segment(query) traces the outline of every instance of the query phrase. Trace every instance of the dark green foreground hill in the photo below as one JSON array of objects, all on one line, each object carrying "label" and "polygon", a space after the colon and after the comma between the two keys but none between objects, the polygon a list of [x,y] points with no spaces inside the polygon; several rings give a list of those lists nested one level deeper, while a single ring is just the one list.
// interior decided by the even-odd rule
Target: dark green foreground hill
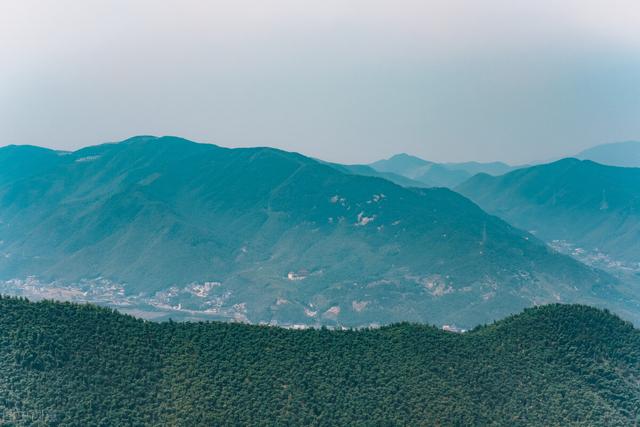
[{"label": "dark green foreground hill", "polygon": [[25,300],[4,298],[0,300],[0,413],[5,423],[20,425],[519,425],[634,425],[640,410],[640,331],[609,313],[584,306],[554,305],[528,309],[523,313],[464,334],[448,333],[429,326],[399,324],[374,330],[331,331],[326,329],[298,331],[230,323],[151,323],[102,308],[50,302],[31,303]]}]

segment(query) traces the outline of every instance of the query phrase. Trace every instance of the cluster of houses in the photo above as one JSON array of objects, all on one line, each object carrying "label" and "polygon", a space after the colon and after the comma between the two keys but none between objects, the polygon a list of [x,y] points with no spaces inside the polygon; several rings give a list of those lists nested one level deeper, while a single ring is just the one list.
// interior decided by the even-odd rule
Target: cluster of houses
[{"label": "cluster of houses", "polygon": [[287,276],[287,279],[291,281],[299,281],[303,280],[309,275],[308,271],[303,269],[296,272],[289,272]]}]

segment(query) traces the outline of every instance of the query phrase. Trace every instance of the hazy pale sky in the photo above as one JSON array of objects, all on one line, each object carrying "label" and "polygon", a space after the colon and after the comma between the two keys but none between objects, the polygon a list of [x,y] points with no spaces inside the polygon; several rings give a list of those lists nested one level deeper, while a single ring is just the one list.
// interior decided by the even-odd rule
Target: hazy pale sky
[{"label": "hazy pale sky", "polygon": [[0,144],[31,144],[68,149],[123,139],[136,134],[175,135],[225,146],[269,145],[337,162],[369,162],[402,151],[435,161],[500,160],[517,163],[563,156],[600,143],[640,138],[640,3],[636,0],[442,0],[316,0],[209,0],[0,0]]}]

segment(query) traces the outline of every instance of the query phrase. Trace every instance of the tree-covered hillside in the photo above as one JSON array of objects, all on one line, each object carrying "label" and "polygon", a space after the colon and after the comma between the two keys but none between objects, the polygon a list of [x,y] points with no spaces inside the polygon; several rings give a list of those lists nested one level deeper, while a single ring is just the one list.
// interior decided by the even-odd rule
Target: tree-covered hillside
[{"label": "tree-covered hillside", "polygon": [[602,165],[594,162],[569,158],[552,163],[517,170],[502,176],[477,175],[455,189],[475,201],[484,209],[503,218],[518,227],[535,232],[537,236],[547,241],[564,240],[575,244],[585,250],[597,250],[615,259],[640,267],[640,168],[627,168]]},{"label": "tree-covered hillside", "polygon": [[309,330],[298,331],[230,323],[152,323],[93,306],[1,298],[0,303],[0,415],[6,424],[23,425],[428,425],[587,425],[630,426],[640,415],[640,332],[611,314],[587,306],[545,305],[461,335],[426,326],[399,324],[378,329],[353,331]]},{"label": "tree-covered hillside", "polygon": [[[615,279],[550,250],[543,242],[486,213],[464,197],[447,189],[403,188],[385,179],[349,174],[299,154],[268,148],[231,149],[170,137],[137,137],[115,144],[106,144],[67,153],[32,147],[7,147],[0,149],[0,282],[12,281],[0,293],[42,291],[36,297],[82,299],[149,312],[196,318],[238,318],[256,323],[354,325],[408,321],[458,324],[465,328],[499,318],[535,304],[554,302],[581,302],[619,309],[622,314],[635,312],[622,306],[635,300],[621,293]],[[30,276],[40,281],[32,286]]]}]

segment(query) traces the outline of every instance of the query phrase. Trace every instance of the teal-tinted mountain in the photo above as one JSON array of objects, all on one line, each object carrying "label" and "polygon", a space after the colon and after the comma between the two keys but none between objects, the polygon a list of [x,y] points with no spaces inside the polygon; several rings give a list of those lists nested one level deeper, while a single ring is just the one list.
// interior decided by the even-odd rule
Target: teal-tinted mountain
[{"label": "teal-tinted mountain", "polygon": [[607,166],[590,161],[585,161],[569,158],[548,164],[517,170],[502,176],[477,175],[458,187],[458,191],[475,201],[484,209],[503,218],[516,226],[535,232],[536,236],[548,241],[563,240],[573,243],[586,250],[593,251],[597,250],[618,260],[630,263],[640,263],[640,168],[626,168]]},{"label": "teal-tinted mountain", "polygon": [[613,166],[628,167],[640,167],[640,141],[626,141],[599,145],[583,151],[575,156],[580,159],[591,160],[599,163]]},{"label": "teal-tinted mountain", "polygon": [[342,164],[325,162],[325,164],[329,165],[345,173],[347,173],[365,176],[376,177],[385,179],[402,186],[407,187],[428,188],[430,186],[422,182],[414,180],[392,172],[381,172],[368,165],[360,164]]},{"label": "teal-tinted mountain", "polygon": [[638,312],[625,306],[633,302],[620,293],[616,279],[555,252],[534,237],[485,212],[469,200],[448,189],[403,188],[384,179],[345,173],[299,154],[268,148],[229,149],[172,137],[136,137],[120,143],[98,145],[66,154],[36,147],[5,147],[0,152],[0,291],[40,297],[95,301],[145,313],[161,311],[174,319],[205,316],[287,324],[364,325],[404,320],[455,324],[465,327],[493,320],[531,305],[555,301],[588,303],[610,307],[625,315]]},{"label": "teal-tinted mountain", "polygon": [[452,188],[478,173],[485,173],[493,175],[501,175],[514,169],[514,168],[502,162],[483,163],[476,162],[454,163],[436,163],[424,160],[420,158],[403,153],[394,156],[388,159],[378,161],[371,164],[372,168],[380,172],[403,176],[414,181],[422,182],[423,186],[432,187],[445,187]]},{"label": "teal-tinted mountain", "polygon": [[589,307],[556,305],[539,307],[463,334],[448,333],[431,326],[400,324],[374,329],[341,331],[319,330],[299,331],[230,323],[204,323],[146,322],[102,308],[47,302],[36,303],[4,298],[0,300],[0,410],[5,425],[179,425],[190,426],[213,425],[389,425],[632,426],[640,420],[640,332],[613,315]]}]

